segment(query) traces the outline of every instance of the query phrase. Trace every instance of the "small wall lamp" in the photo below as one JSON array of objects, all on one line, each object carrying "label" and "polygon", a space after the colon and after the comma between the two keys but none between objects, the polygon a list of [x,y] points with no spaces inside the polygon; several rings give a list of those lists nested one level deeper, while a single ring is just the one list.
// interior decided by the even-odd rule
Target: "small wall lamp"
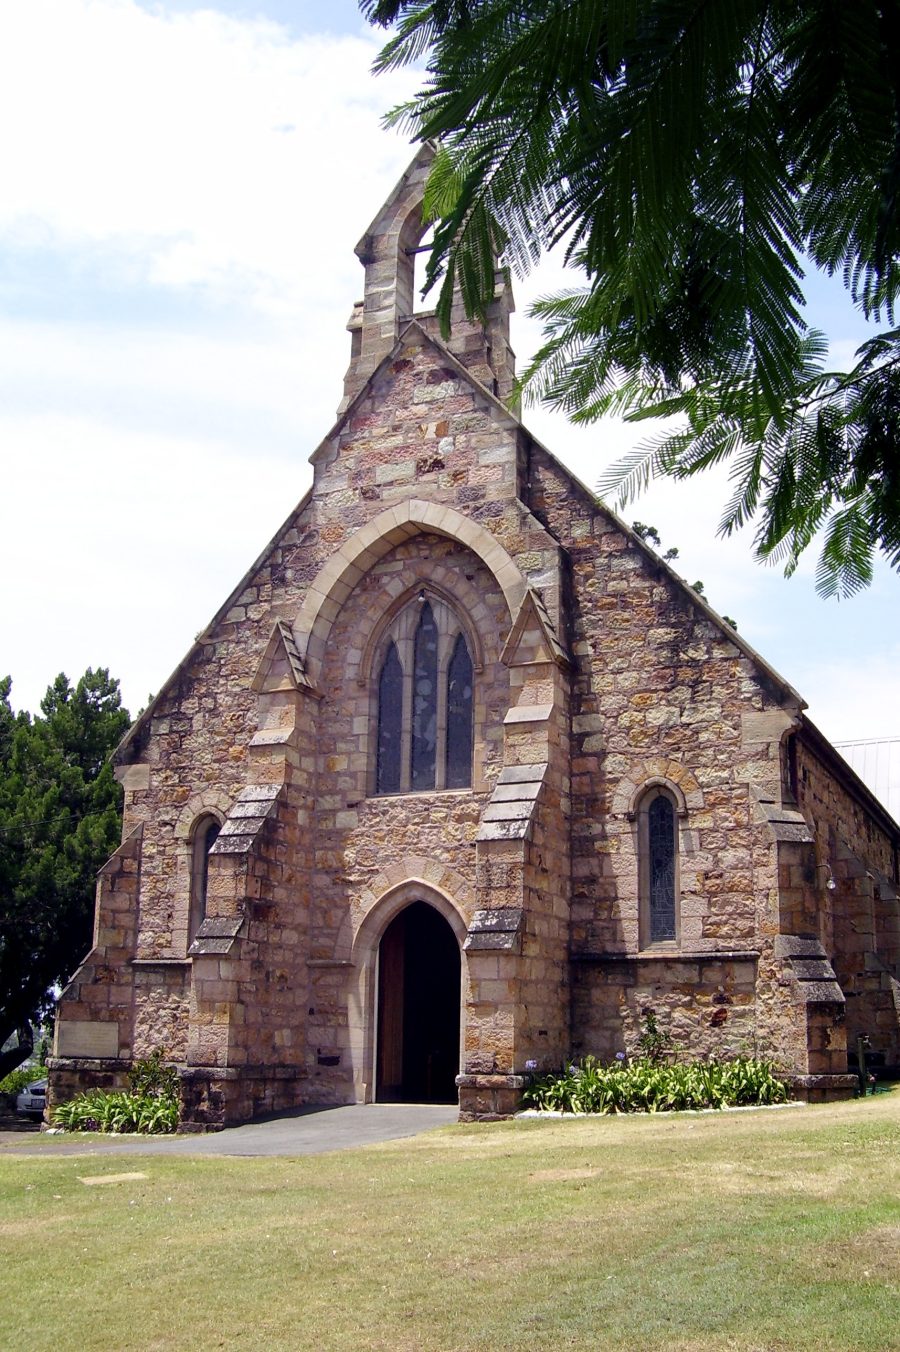
[{"label": "small wall lamp", "polygon": [[836,890],[837,886],[830,864],[824,861],[817,867],[827,870],[828,875],[825,881],[825,886],[827,890],[832,891]]}]

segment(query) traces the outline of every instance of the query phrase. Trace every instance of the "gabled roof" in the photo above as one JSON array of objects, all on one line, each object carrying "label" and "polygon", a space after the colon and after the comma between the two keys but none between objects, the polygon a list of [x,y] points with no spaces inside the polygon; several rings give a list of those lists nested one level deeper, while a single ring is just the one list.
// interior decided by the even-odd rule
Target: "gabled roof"
[{"label": "gabled roof", "polygon": [[463,364],[442,342],[427,331],[415,317],[405,322],[393,347],[372,370],[362,387],[342,411],[323,439],[309,457],[309,462],[315,466],[332,447],[334,439],[362,403],[371,396],[371,388],[397,359],[403,345],[408,342],[411,335],[418,335],[425,345],[431,347],[444,365],[448,366],[455,374],[469,383],[486,400],[494,418],[507,423],[512,428],[524,427],[516,415]]},{"label": "gabled roof", "polygon": [[490,390],[479,381],[440,340],[429,333],[413,318],[404,326],[393,348],[374,369],[359,392],[354,397],[310,457],[310,462],[316,464],[333,445],[333,440],[360,404],[371,395],[371,387],[396,359],[403,344],[414,330],[433,349],[443,363],[474,388],[485,401],[495,419],[525,434],[574,486],[580,490],[590,508],[603,514],[641,552],[653,563],[683,596],[721,630],[722,634],[750,659],[769,684],[775,688],[786,702],[796,705],[798,710],[806,707],[806,702],[795,688],[774,668],[736,631],[667,563],[528,429],[521,419]]},{"label": "gabled roof", "polygon": [[112,753],[110,759],[115,764],[120,763],[125,753],[148,725],[159,705],[179,679],[201,648],[210,641],[210,634],[224,618],[255,574],[263,566],[282,536],[298,515],[310,501],[312,493],[311,488],[304,495],[244,574],[223,603],[197,637],[185,655],[123,737]]},{"label": "gabled roof", "polygon": [[[609,507],[530,432],[521,419],[490,390],[437,338],[428,332],[414,317],[402,329],[395,344],[372,371],[359,391],[341,413],[308,459],[314,466],[333,449],[335,439],[363,402],[370,397],[373,386],[397,358],[403,346],[414,334],[461,380],[470,385],[483,401],[493,420],[513,431],[520,431],[545,455],[583,496],[589,509],[604,515],[652,564],[691,605],[720,630],[723,636],[747,657],[783,702],[794,706],[797,712],[807,707],[800,693],[736,631],[731,628],[713,608]],[[203,644],[210,641],[210,633],[223,619],[250,580],[266,560],[284,532],[313,496],[310,488],[235,587],[178,666],[114,751],[113,760],[118,762],[149,721],[157,707]]]}]

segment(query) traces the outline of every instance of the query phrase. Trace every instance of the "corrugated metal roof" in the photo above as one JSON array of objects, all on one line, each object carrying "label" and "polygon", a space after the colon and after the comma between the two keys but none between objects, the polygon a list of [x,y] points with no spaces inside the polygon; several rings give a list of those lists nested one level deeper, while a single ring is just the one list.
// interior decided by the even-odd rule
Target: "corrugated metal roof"
[{"label": "corrugated metal roof", "polygon": [[895,819],[900,821],[900,737],[835,742],[834,746]]}]

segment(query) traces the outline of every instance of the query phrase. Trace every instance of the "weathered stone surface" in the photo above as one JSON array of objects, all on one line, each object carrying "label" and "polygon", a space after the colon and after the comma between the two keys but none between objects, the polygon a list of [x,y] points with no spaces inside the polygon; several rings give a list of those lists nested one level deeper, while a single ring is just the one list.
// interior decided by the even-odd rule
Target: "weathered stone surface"
[{"label": "weathered stone surface", "polygon": [[[95,945],[60,1001],[58,1046],[74,1049],[52,1069],[53,1093],[121,1076],[131,1059],[159,1047],[181,1068],[184,1120],[208,1128],[294,1103],[366,1100],[379,1093],[376,1033],[389,959],[382,939],[410,904],[423,900],[445,919],[460,952],[459,1110],[464,1117],[503,1115],[515,1109],[526,1065],[543,1072],[579,1050],[606,1056],[636,1047],[647,1008],[689,1053],[722,1055],[750,1050],[773,1057],[810,1096],[844,1092],[848,1041],[865,1032],[890,1065],[900,1063],[900,924],[895,871],[899,832],[804,717],[800,697],[661,560],[533,439],[501,401],[512,391],[508,280],[501,274],[485,326],[467,319],[457,302],[449,345],[431,317],[413,314],[411,253],[421,236],[420,198],[431,151],[423,148],[357,249],[366,269],[366,304],[351,316],[352,353],[340,418],[313,456],[314,484],[129,735],[117,771],[125,791],[124,842],[99,876]],[[391,626],[404,624],[424,596],[457,621],[472,659],[472,784],[397,794],[376,794],[380,673]],[[650,791],[672,802],[679,878],[675,938],[654,945],[648,927],[647,847],[641,836]],[[222,826],[206,863],[205,919],[196,915],[197,828],[212,817]],[[409,967],[431,973],[432,954],[423,951]],[[413,650],[413,620],[397,641]],[[85,1053],[103,1043],[104,1063]]]},{"label": "weathered stone surface", "polygon": [[464,951],[471,952],[494,950],[520,954],[522,946],[522,932],[525,920],[525,913],[523,907],[505,906],[487,910],[477,910],[472,919],[464,945]]}]

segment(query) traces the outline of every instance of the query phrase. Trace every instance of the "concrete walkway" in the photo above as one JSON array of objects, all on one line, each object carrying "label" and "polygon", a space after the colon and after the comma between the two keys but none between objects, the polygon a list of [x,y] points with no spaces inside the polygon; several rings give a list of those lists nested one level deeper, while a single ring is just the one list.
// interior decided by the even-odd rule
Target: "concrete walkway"
[{"label": "concrete walkway", "polygon": [[414,1105],[371,1104],[301,1109],[289,1114],[212,1133],[177,1136],[144,1136],[79,1138],[78,1134],[55,1135],[0,1131],[0,1155],[119,1155],[150,1154],[232,1156],[300,1156],[364,1146],[388,1140],[413,1136],[430,1129],[455,1123],[459,1114],[456,1105]]}]

